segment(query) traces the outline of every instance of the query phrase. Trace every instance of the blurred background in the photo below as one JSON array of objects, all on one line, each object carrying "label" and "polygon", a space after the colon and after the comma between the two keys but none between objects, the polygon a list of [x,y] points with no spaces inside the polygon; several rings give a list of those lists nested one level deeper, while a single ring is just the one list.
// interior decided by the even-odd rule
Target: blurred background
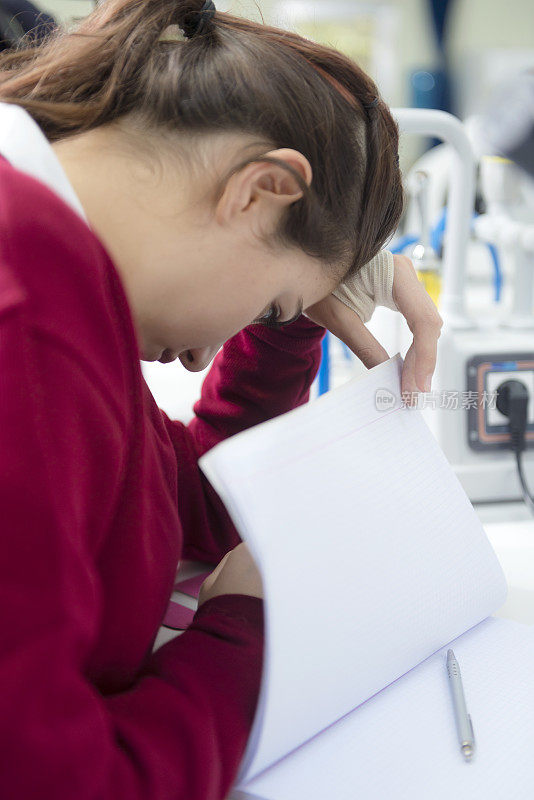
[{"label": "blurred background", "polygon": [[[465,121],[482,114],[499,88],[534,64],[534,3],[530,0],[409,0],[247,0],[217,0],[218,9],[290,29],[337,48],[354,58],[376,81],[383,97],[393,107],[433,108],[451,112]],[[5,48],[31,28],[43,33],[56,22],[68,25],[84,17],[95,7],[97,0],[0,0],[0,19],[2,43]],[[165,365],[142,363],[143,372],[159,404],[171,415],[186,421],[192,416],[192,404],[198,395],[204,374],[188,374],[178,362]],[[323,375],[323,385],[315,384],[314,394],[343,382],[360,368],[339,343],[331,339],[327,376]],[[392,355],[399,347],[399,331],[392,328],[390,314],[386,309],[378,309],[369,326]],[[436,141],[407,135],[401,139],[400,162],[405,176],[417,161]],[[411,234],[422,222],[415,204],[408,211],[400,234]],[[440,200],[429,197],[428,225],[438,222]],[[488,273],[487,257],[482,256],[481,273]],[[505,286],[499,286],[499,299],[505,300]],[[507,269],[504,262],[501,267],[502,279]]]},{"label": "blurred background", "polygon": [[[358,2],[353,0],[220,0],[216,5],[221,10],[294,30],[308,37],[333,46],[354,58],[377,82],[383,97],[390,105],[441,108],[463,117],[482,111],[492,91],[503,79],[531,66],[534,49],[534,3],[528,0],[399,0]],[[83,18],[96,4],[96,0],[31,0],[37,10],[62,23],[69,23]],[[1,0],[0,11],[11,12],[19,6],[21,11],[30,5],[29,0]],[[402,155],[407,159],[412,156],[408,151]]]}]

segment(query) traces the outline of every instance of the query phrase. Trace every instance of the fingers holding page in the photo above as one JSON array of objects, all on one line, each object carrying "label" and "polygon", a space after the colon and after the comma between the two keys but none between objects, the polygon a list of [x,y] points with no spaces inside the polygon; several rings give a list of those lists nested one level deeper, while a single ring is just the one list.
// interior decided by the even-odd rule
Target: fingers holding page
[{"label": "fingers holding page", "polygon": [[371,333],[357,313],[332,294],[305,310],[306,315],[314,322],[327,328],[332,334],[345,343],[350,350],[360,359],[365,366],[369,369],[388,359],[389,355],[385,349]]},{"label": "fingers holding page", "polygon": [[[410,259],[397,254],[394,258],[395,266],[393,292],[395,303],[405,318],[414,338],[404,360],[401,388],[405,397],[419,391],[426,392],[431,390],[431,380],[436,366],[437,350],[437,343],[441,333],[443,322],[437,308],[418,277]],[[409,406],[415,403],[407,402]]]}]

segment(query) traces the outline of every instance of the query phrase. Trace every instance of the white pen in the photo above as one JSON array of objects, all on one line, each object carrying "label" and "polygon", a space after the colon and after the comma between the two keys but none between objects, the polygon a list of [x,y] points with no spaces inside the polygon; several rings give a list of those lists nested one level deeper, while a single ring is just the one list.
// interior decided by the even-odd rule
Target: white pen
[{"label": "white pen", "polygon": [[459,665],[451,648],[447,653],[447,668],[456,724],[461,750],[466,761],[470,761],[474,752],[474,735],[472,723],[470,715],[468,714],[463,689]]}]

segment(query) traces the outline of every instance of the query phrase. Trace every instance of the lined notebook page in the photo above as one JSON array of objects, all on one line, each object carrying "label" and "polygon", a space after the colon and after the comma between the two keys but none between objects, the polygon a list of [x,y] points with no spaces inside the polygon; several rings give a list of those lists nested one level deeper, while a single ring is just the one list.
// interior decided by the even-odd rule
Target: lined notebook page
[{"label": "lined notebook page", "polygon": [[[491,614],[505,600],[506,586],[502,570],[468,498],[418,410],[402,407],[400,393],[401,359],[399,355],[308,405],[238,435],[212,449],[198,462],[226,504],[243,538],[248,541],[263,576],[266,620],[266,644],[263,679],[256,719],[240,774],[240,782],[254,776],[402,675],[438,649]],[[392,394],[393,401],[384,412],[376,408],[375,395],[378,389]]]},{"label": "lined notebook page", "polygon": [[534,792],[534,627],[490,617],[452,643],[462,674],[467,707],[473,722],[476,750],[472,763],[465,763],[459,749],[445,668],[447,647],[435,654],[357,709],[265,772],[232,797],[242,800],[251,796],[269,800],[324,800],[331,797],[337,800],[373,799],[418,800],[465,800],[531,800]]}]

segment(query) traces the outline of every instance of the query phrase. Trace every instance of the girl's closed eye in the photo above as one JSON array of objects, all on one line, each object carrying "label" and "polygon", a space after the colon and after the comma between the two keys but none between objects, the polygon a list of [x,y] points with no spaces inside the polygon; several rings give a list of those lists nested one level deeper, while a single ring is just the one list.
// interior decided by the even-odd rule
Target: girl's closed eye
[{"label": "girl's closed eye", "polygon": [[271,303],[270,311],[253,321],[253,324],[258,323],[270,328],[279,329],[292,324],[294,322],[299,318],[303,310],[303,297],[300,297],[297,304],[294,315],[289,319],[283,321],[279,318],[283,315],[280,306],[275,302]]},{"label": "girl's closed eye", "polygon": [[268,327],[278,327],[280,323],[281,310],[277,303],[273,303],[270,307],[269,311],[253,321],[253,324],[257,324],[256,323],[264,325]]}]

